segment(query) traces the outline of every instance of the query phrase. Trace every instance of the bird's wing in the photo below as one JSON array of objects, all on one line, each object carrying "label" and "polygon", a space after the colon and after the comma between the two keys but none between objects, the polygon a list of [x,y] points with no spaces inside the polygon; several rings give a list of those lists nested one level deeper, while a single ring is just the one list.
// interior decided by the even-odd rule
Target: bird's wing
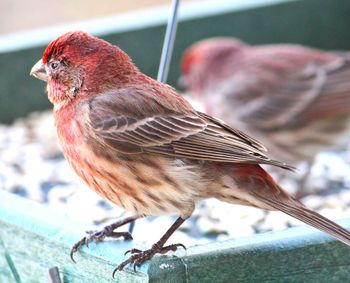
[{"label": "bird's wing", "polygon": [[306,121],[312,121],[321,118],[325,118],[340,117],[340,115],[349,114],[350,112],[350,53],[345,52],[343,53],[338,53],[339,57],[338,64],[330,65],[326,72],[326,80],[317,98],[313,102],[311,107],[305,107],[300,118]]},{"label": "bird's wing", "polygon": [[[318,65],[315,63],[311,62],[302,69],[292,73],[283,80],[278,86],[274,86],[270,92],[260,96],[247,106],[241,117],[246,122],[256,127],[271,130],[278,128],[296,127],[301,126],[305,123],[314,121],[325,116],[332,117],[350,112],[350,82],[348,78],[350,77],[350,57],[349,53],[339,54],[338,60],[328,64]],[[266,92],[266,90],[261,91]]]},{"label": "bird's wing", "polygon": [[[146,152],[198,160],[204,160],[220,162],[269,164],[291,169],[291,167],[267,157],[265,147],[255,140],[243,133],[230,127],[221,121],[199,112],[194,111],[191,107],[185,104],[183,108],[174,106],[171,110],[171,105],[166,105],[154,96],[135,87],[130,89],[98,96],[89,101],[89,109],[90,129],[95,137],[105,144],[117,151],[130,154]],[[179,96],[172,94],[170,98],[176,101],[182,100]]]}]

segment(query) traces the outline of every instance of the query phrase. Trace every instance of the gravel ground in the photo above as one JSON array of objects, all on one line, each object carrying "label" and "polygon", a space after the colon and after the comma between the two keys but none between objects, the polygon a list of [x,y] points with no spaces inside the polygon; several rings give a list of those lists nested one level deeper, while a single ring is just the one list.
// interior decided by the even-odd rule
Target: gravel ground
[{"label": "gravel ground", "polygon": [[[47,112],[33,113],[27,118],[17,120],[11,126],[0,125],[0,188],[18,195],[48,205],[53,209],[66,214],[70,219],[83,223],[87,230],[105,225],[124,215],[123,210],[102,199],[79,180],[62,156],[57,140],[51,111]],[[279,212],[268,212],[254,208],[227,204],[213,199],[209,199],[199,204],[191,218],[175,233],[170,242],[181,242],[188,246],[218,240],[241,237],[272,230],[281,230],[291,226],[301,225],[300,222]],[[300,200],[309,207],[334,220],[350,217],[350,154],[346,151],[334,153],[323,153],[318,156],[307,184],[309,194]],[[158,240],[177,217],[150,217],[138,220],[133,235],[135,240],[145,242],[149,245]],[[280,181],[281,185],[291,192],[295,191],[297,184],[297,179],[303,171],[301,168],[300,173],[291,178],[285,178]]]}]

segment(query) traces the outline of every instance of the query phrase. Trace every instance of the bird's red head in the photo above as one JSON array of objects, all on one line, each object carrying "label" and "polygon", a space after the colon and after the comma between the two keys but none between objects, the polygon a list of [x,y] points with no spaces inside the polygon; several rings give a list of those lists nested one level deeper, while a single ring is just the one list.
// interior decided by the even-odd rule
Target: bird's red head
[{"label": "bird's red head", "polygon": [[43,63],[46,64],[54,59],[55,60],[66,60],[69,58],[72,62],[81,60],[84,57],[97,51],[98,46],[97,41],[86,33],[82,32],[69,32],[59,37],[50,43],[45,50],[42,59]]},{"label": "bird's red head", "polygon": [[55,104],[64,104],[76,98],[94,95],[116,87],[121,84],[129,81],[138,71],[127,54],[122,51],[119,47],[112,45],[105,41],[91,36],[84,32],[69,32],[59,37],[50,43],[45,50],[42,58],[32,69],[31,74],[38,78],[48,82],[48,96],[51,102]]},{"label": "bird's red head", "polygon": [[199,64],[201,64],[206,60],[217,57],[221,54],[227,54],[228,52],[232,53],[238,51],[243,47],[246,46],[243,42],[237,39],[233,38],[217,37],[219,38],[213,38],[200,41],[194,44],[189,48],[185,52],[182,59],[181,65],[181,69],[184,74],[190,72],[193,67]]}]

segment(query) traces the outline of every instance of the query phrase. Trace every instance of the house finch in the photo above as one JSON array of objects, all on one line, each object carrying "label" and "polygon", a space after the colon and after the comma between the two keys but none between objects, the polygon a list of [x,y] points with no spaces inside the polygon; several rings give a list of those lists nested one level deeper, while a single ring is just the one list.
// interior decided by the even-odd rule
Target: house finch
[{"label": "house finch", "polygon": [[316,154],[320,151],[341,145],[347,141],[350,124],[350,53],[332,52],[326,52],[301,46],[289,44],[266,45],[253,47],[233,38],[213,38],[198,42],[185,51],[181,64],[184,82],[188,89],[204,102],[206,112],[225,120],[230,124],[245,130],[259,139],[274,153],[273,157],[277,156],[294,165],[301,160],[305,160],[311,165]]},{"label": "house finch", "polygon": [[117,205],[134,212],[134,216],[113,224],[84,238],[73,247],[72,254],[81,246],[91,240],[100,240],[107,236],[131,238],[128,233],[114,232],[115,229],[142,216],[169,214],[176,214],[180,216],[159,241],[146,251],[131,250],[132,255],[114,270],[122,270],[129,262],[135,268],[158,253],[164,253],[170,250],[176,250],[181,244],[164,246],[171,234],[192,214],[197,201],[210,197],[236,204],[248,205],[271,210],[280,210],[331,235],[350,246],[350,233],[335,223],[312,211],[283,191],[258,164],[269,164],[288,169],[287,165],[269,158],[263,145],[242,132],[232,128],[219,120],[197,111],[171,87],[156,81],[140,72],[128,56],[119,48],[83,32],[70,32],[59,37],[48,45],[41,60],[32,68],[31,75],[48,82],[48,99],[54,104],[54,113],[58,135],[65,157],[76,172],[93,190]]}]

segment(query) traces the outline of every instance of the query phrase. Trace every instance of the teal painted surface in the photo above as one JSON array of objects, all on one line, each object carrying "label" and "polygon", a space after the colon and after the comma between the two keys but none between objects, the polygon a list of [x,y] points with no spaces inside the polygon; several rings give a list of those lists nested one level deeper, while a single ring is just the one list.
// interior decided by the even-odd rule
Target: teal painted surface
[{"label": "teal painted surface", "polygon": [[[86,228],[77,223],[73,223],[64,217],[46,207],[0,190],[0,282],[47,282],[47,270],[54,265],[58,267],[65,283],[76,282],[82,283],[97,282],[256,282],[350,282],[350,248],[341,243],[334,241],[322,233],[307,227],[292,228],[282,232],[261,234],[253,237],[214,243],[202,246],[189,247],[187,251],[180,250],[167,256],[159,256],[143,265],[136,273],[130,268],[116,274],[116,280],[112,279],[111,274],[115,266],[124,259],[124,252],[132,247],[146,248],[139,243],[118,241],[109,241],[97,244],[91,244],[89,249],[85,248],[75,256],[77,264],[72,263],[69,257],[69,251],[72,244],[79,240]],[[344,226],[350,228],[350,219],[339,223]]]},{"label": "teal painted surface", "polygon": [[[0,256],[0,279],[5,278],[12,282],[17,282],[14,273],[18,274],[19,282],[47,282],[47,273],[49,268],[57,265],[66,282],[147,282],[147,274],[142,272],[135,273],[127,272],[118,272],[116,280],[112,280],[111,274],[116,264],[122,261],[124,252],[132,247],[132,242],[105,242],[95,248],[93,243],[87,254],[83,252],[76,255],[77,264],[72,263],[69,256],[70,248],[83,234],[86,229],[80,225],[71,222],[57,213],[50,211],[48,207],[23,199],[0,190]],[[5,255],[9,255],[12,265],[6,260]],[[8,282],[6,279],[0,282]]]},{"label": "teal painted surface", "polygon": [[[299,0],[262,7],[180,22],[174,48],[174,56],[170,70],[169,83],[175,86],[179,73],[179,60],[184,49],[194,42],[204,38],[216,36],[236,36],[250,43],[287,42],[304,44],[324,49],[350,49],[350,35],[348,29],[350,10],[350,0]],[[44,83],[28,76],[32,65],[41,57],[44,47],[35,48],[9,53],[0,54],[0,64],[2,72],[0,78],[0,122],[9,122],[34,110],[47,109],[49,105],[44,90]],[[103,37],[109,41],[119,45],[128,52],[140,69],[150,76],[155,77],[157,72],[165,29],[164,25],[127,32],[113,34]]]}]

